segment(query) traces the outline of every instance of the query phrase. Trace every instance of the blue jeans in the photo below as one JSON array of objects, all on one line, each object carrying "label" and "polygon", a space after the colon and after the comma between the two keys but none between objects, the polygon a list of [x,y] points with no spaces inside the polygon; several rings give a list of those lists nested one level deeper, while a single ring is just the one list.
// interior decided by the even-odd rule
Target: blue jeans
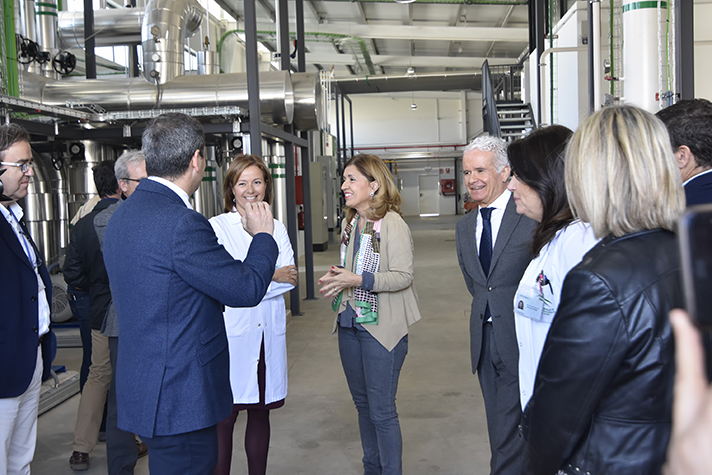
[{"label": "blue jeans", "polygon": [[91,364],[91,350],[92,346],[91,325],[91,320],[89,310],[90,299],[88,293],[74,288],[68,285],[67,291],[69,304],[74,317],[78,321],[83,351],[82,362],[80,372],[80,391],[82,390],[89,374],[89,368]]},{"label": "blue jeans", "polygon": [[358,413],[361,440],[364,453],[363,462],[365,475],[402,475],[402,440],[395,400],[400,372],[408,349],[408,335],[404,336],[391,352],[387,351],[369,332],[350,328],[339,327],[338,331],[340,356],[348,385]]}]

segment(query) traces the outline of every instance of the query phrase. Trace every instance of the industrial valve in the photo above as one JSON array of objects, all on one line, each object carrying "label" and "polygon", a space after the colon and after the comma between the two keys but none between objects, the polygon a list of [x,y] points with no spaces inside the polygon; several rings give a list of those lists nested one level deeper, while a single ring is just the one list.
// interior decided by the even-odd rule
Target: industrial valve
[{"label": "industrial valve", "polygon": [[64,75],[68,75],[75,69],[76,65],[76,56],[68,51],[61,51],[56,54],[52,60],[52,65],[54,70],[58,73]]},{"label": "industrial valve", "polygon": [[21,64],[29,64],[37,59],[40,54],[40,46],[35,42],[31,40],[20,35],[17,35],[18,57],[18,62]]}]

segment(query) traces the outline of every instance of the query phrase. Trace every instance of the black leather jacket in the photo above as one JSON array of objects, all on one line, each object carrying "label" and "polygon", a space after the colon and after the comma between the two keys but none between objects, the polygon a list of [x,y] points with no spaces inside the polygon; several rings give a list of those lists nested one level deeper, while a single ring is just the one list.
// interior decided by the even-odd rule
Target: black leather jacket
[{"label": "black leather jacket", "polygon": [[679,254],[675,235],[662,229],[629,234],[620,238],[606,237],[587,254],[579,265],[570,271],[564,282],[560,304],[546,341],[537,374],[533,396],[524,413],[522,431],[527,442],[525,474],[554,475],[559,470],[572,474],[601,474],[651,475],[660,473],[670,435],[674,360],[673,340],[667,314],[670,309],[683,306]]}]

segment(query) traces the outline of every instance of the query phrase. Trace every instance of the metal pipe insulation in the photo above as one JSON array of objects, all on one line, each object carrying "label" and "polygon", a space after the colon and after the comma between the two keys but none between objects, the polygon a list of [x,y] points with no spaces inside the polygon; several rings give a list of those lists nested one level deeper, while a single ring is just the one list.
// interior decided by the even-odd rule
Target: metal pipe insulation
[{"label": "metal pipe insulation", "polygon": [[[119,80],[47,81],[44,85],[40,80],[34,79],[40,84],[29,85],[24,90],[35,92],[36,97],[25,96],[25,98],[49,105],[62,106],[80,103],[87,104],[96,104],[107,110],[136,110],[153,108],[157,102],[158,87],[141,78],[128,78]],[[166,108],[207,107],[233,105],[248,109],[247,73],[231,73],[227,74],[200,76],[180,76],[160,86],[160,101],[157,107]],[[286,71],[270,71],[260,73],[260,96],[262,119],[266,122],[281,124],[290,124],[294,118],[294,98],[290,74]],[[301,115],[298,119],[300,123],[316,123],[316,109],[304,106],[299,109]],[[26,82],[31,75],[25,74],[23,78]],[[303,103],[310,102],[306,99],[299,99]],[[309,90],[307,86],[302,86],[301,90]]]},{"label": "metal pipe insulation", "polygon": [[[120,9],[110,9],[94,10],[95,46],[112,46],[141,44],[141,28],[144,16],[144,9],[136,8],[124,8]],[[62,49],[77,48],[84,48],[84,21],[83,12],[59,12],[58,21],[58,37]]]},{"label": "metal pipe insulation", "polygon": [[143,67],[145,79],[152,83],[164,84],[184,74],[184,51],[185,41],[197,31],[205,14],[205,10],[194,0],[149,0],[146,6],[141,31],[141,36],[143,51]]}]

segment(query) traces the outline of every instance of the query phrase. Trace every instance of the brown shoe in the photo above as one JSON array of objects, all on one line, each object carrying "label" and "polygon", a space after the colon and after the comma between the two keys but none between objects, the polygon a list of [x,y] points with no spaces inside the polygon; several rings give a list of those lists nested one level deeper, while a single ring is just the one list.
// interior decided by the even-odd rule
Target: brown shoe
[{"label": "brown shoe", "polygon": [[148,454],[148,445],[143,442],[136,439],[136,446],[137,454],[138,458],[142,458]]},{"label": "brown shoe", "polygon": [[76,471],[84,471],[88,470],[89,460],[89,454],[82,452],[74,451],[71,456],[69,460],[69,464],[72,469]]}]

